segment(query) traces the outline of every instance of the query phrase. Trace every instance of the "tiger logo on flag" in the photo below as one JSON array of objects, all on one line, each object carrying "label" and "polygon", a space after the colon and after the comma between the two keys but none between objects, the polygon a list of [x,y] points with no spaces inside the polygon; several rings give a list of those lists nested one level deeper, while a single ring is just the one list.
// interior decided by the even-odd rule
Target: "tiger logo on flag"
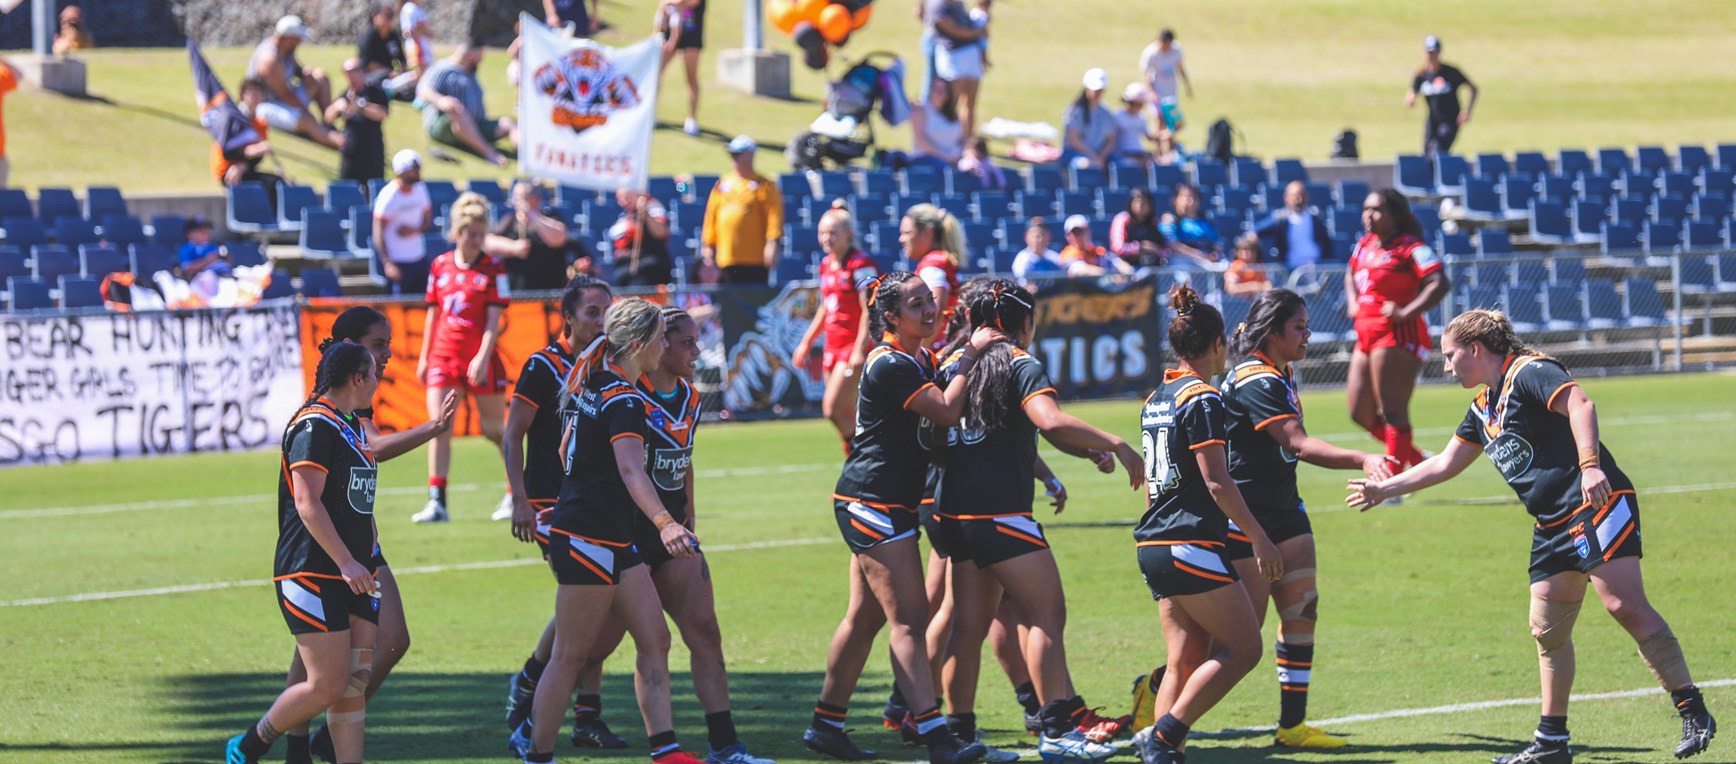
[{"label": "tiger logo on flag", "polygon": [[555,124],[572,128],[576,132],[604,124],[612,113],[633,108],[641,104],[641,96],[632,78],[615,67],[601,50],[581,47],[539,68],[534,74],[532,81],[535,87],[554,102],[552,118]]}]

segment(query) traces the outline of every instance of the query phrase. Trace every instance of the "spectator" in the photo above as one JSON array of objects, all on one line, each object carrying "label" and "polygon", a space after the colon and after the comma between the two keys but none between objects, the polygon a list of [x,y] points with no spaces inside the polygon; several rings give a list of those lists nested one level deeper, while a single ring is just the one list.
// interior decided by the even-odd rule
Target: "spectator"
[{"label": "spectator", "polygon": [[1029,219],[1024,238],[1026,247],[1015,256],[1012,266],[1014,277],[1029,287],[1036,279],[1064,275],[1067,267],[1062,264],[1059,253],[1051,247],[1052,237],[1044,217],[1037,216]]},{"label": "spectator", "polygon": [[1148,104],[1157,126],[1173,130],[1180,129],[1181,123],[1178,101],[1177,80],[1185,86],[1189,99],[1194,96],[1190,79],[1184,64],[1184,53],[1175,43],[1175,32],[1171,29],[1165,28],[1160,32],[1157,40],[1142,51],[1139,64],[1148,90]]},{"label": "spectator", "polygon": [[673,281],[673,268],[668,244],[671,233],[666,209],[658,200],[646,193],[622,189],[617,191],[617,199],[622,209],[621,217],[607,230],[612,249],[613,283],[617,286],[648,286],[668,284]]},{"label": "spectator", "polygon": [[325,116],[326,123],[336,124],[339,118],[343,119],[343,146],[340,150],[339,178],[365,182],[384,177],[386,151],[381,124],[388,114],[389,98],[379,81],[367,81],[363,63],[360,59],[349,59],[343,66],[349,84],[347,91],[327,108]]},{"label": "spectator", "polygon": [[1108,79],[1107,74],[1102,68],[1093,68],[1084,73],[1082,90],[1077,98],[1063,113],[1064,143],[1062,161],[1075,167],[1105,168],[1117,147],[1115,116],[1101,103]]},{"label": "spectator", "polygon": [[95,47],[94,40],[84,25],[81,8],[76,5],[68,5],[58,14],[59,27],[52,41],[52,51],[54,55],[63,56],[74,51],[91,49]]},{"label": "spectator", "polygon": [[423,105],[423,122],[427,135],[438,142],[471,151],[498,166],[506,166],[508,160],[493,144],[504,139],[512,147],[517,147],[518,133],[516,122],[510,117],[488,118],[484,106],[484,91],[476,75],[484,50],[479,42],[467,42],[460,45],[450,57],[435,64],[422,76],[418,85],[417,98]]},{"label": "spectator", "polygon": [[962,0],[924,0],[926,4],[922,13],[926,29],[935,40],[934,73],[935,80],[947,82],[958,99],[957,115],[964,135],[974,134],[976,111],[980,82],[984,74],[984,61],[986,25],[978,28]]},{"label": "spectator", "polygon": [[273,150],[268,140],[269,126],[260,113],[265,98],[266,86],[259,78],[247,78],[240,83],[238,93],[240,109],[252,119],[253,127],[259,137],[258,141],[226,152],[221,144],[213,143],[211,154],[211,168],[216,179],[226,188],[242,182],[259,182],[263,184],[274,207],[278,185],[283,182],[280,176],[260,171],[259,167]]},{"label": "spectator", "polygon": [[6,152],[6,146],[4,124],[4,101],[6,96],[17,89],[21,76],[19,71],[8,62],[0,59],[0,189],[9,187],[10,162]]},{"label": "spectator", "polygon": [[778,258],[784,215],[782,196],[775,182],[757,173],[753,166],[757,145],[751,137],[739,135],[726,146],[734,167],[714,187],[707,202],[701,237],[702,245],[701,258],[705,266],[718,269],[718,283],[765,285]]},{"label": "spectator", "polygon": [[699,63],[704,44],[704,25],[707,0],[663,0],[663,5],[658,14],[660,30],[666,36],[661,66],[665,69],[672,59],[678,55],[683,59],[688,93],[688,114],[683,127],[684,134],[696,137],[701,133],[697,118],[699,98]]},{"label": "spectator", "polygon": [[585,0],[542,0],[546,25],[556,30],[571,24],[574,36],[585,38],[591,37],[601,28],[599,8],[601,0],[590,0],[590,8],[586,9]]},{"label": "spectator", "polygon": [[976,176],[984,190],[1001,190],[1007,187],[1006,175],[999,167],[993,164],[986,138],[980,135],[974,138],[967,144],[964,156],[958,163],[959,170]]},{"label": "spectator", "polygon": [[1332,240],[1322,216],[1310,206],[1305,183],[1293,181],[1286,186],[1284,197],[1286,207],[1273,213],[1271,217],[1256,229],[1260,236],[1274,241],[1277,254],[1286,267],[1293,270],[1328,258],[1332,248]]},{"label": "spectator", "polygon": [[247,76],[260,78],[267,87],[266,99],[256,116],[262,116],[272,128],[292,132],[332,148],[342,148],[342,137],[320,120],[332,99],[331,84],[324,71],[317,68],[304,70],[294,55],[308,32],[299,16],[290,15],[280,18],[273,33],[257,46],[248,64]]},{"label": "spectator", "polygon": [[398,15],[399,30],[404,43],[405,56],[408,63],[408,69],[416,72],[418,82],[435,63],[434,50],[428,15],[423,7],[413,0],[401,0]]},{"label": "spectator", "polygon": [[484,250],[502,260],[512,292],[560,290],[567,282],[569,231],[567,225],[551,210],[544,207],[541,189],[532,181],[521,179],[513,184],[510,198],[511,212],[496,223],[485,241]]},{"label": "spectator", "polygon": [[1169,166],[1184,164],[1185,158],[1172,130],[1160,127],[1154,132],[1153,137],[1155,147],[1152,156],[1152,163],[1156,165]]},{"label": "spectator", "polygon": [[1222,237],[1213,223],[1202,215],[1200,190],[1186,183],[1177,185],[1171,213],[1164,215],[1159,229],[1169,242],[1171,251],[1168,261],[1169,267],[1195,270],[1214,269],[1221,256]]},{"label": "spectator", "polygon": [[[1413,107],[1419,94],[1425,98],[1428,111],[1423,148],[1424,154],[1432,158],[1435,154],[1450,151],[1461,126],[1468,122],[1478,98],[1479,90],[1458,68],[1442,63],[1440,55],[1441,40],[1430,34],[1424,40],[1425,64],[1415,75],[1405,100],[1407,108]],[[1457,92],[1460,87],[1470,88],[1470,102],[1461,110]]]},{"label": "spectator", "polygon": [[1114,113],[1116,140],[1114,158],[1144,167],[1152,164],[1152,154],[1145,143],[1152,138],[1152,132],[1143,115],[1146,87],[1138,83],[1130,83],[1124,90],[1122,95],[1123,111]]},{"label": "spectator", "polygon": [[1225,273],[1225,289],[1228,294],[1239,296],[1254,296],[1273,287],[1261,263],[1261,244],[1257,234],[1249,233],[1237,238],[1235,249],[1235,259]]},{"label": "spectator", "polygon": [[1085,216],[1074,214],[1065,220],[1064,231],[1069,245],[1061,251],[1059,258],[1070,277],[1093,277],[1116,274],[1131,275],[1134,269],[1126,262],[1093,242],[1089,221]]},{"label": "spectator", "polygon": [[203,273],[219,276],[232,275],[233,262],[227,248],[210,241],[214,224],[202,216],[195,216],[185,221],[183,231],[185,240],[177,254],[182,278],[189,281]]},{"label": "spectator", "polygon": [[1159,225],[1154,203],[1149,191],[1143,187],[1136,187],[1131,190],[1126,210],[1117,213],[1112,220],[1109,235],[1109,251],[1137,269],[1160,267],[1164,264],[1168,243]]},{"label": "spectator", "polygon": [[410,295],[423,293],[426,288],[428,266],[423,234],[433,227],[434,212],[426,186],[421,182],[419,156],[414,150],[404,149],[393,156],[393,170],[396,177],[381,190],[373,205],[373,242],[381,271],[388,281],[392,295]]},{"label": "spectator", "polygon": [[957,114],[957,99],[951,83],[938,79],[931,87],[929,99],[911,113],[913,151],[912,166],[928,166],[943,170],[956,167],[963,157],[966,134]]},{"label": "spectator", "polygon": [[381,85],[387,93],[400,100],[409,101],[413,96],[418,73],[408,66],[402,35],[397,28],[395,6],[387,0],[383,0],[375,8],[370,20],[370,26],[362,32],[358,40],[357,55],[364,67],[364,76],[368,83]]}]

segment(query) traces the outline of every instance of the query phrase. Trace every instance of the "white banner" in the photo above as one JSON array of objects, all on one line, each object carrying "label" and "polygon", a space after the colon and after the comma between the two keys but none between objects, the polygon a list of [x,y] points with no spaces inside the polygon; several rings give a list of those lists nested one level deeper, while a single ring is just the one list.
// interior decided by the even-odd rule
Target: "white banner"
[{"label": "white banner", "polygon": [[519,123],[521,127],[519,162],[524,174],[574,187],[607,191],[621,188],[646,189],[651,140],[654,127],[661,52],[657,36],[620,50],[588,40],[565,37],[530,15],[521,15]]},{"label": "white banner", "polygon": [[70,463],[86,460],[182,453],[235,451],[277,447],[284,427],[305,399],[297,309],[292,305],[233,309],[29,317],[0,316],[0,466]]}]

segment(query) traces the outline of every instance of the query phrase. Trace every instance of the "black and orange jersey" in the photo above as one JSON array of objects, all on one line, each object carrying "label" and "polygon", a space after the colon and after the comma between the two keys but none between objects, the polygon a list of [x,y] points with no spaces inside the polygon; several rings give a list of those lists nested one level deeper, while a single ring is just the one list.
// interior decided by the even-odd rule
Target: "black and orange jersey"
[{"label": "black and orange jersey", "polygon": [[621,545],[630,544],[630,517],[641,512],[621,479],[613,447],[615,440],[634,437],[646,443],[648,432],[647,406],[642,396],[617,365],[603,364],[588,377],[579,395],[572,402],[571,432],[564,455],[564,478],[551,522],[552,531],[601,543]]},{"label": "black and orange jersey", "polygon": [[1263,355],[1257,353],[1237,365],[1228,374],[1222,391],[1228,423],[1230,473],[1249,506],[1272,511],[1296,509],[1300,504],[1296,473],[1296,456],[1284,450],[1266,428],[1285,419],[1301,419],[1302,412],[1292,368],[1279,368]]},{"label": "black and orange jersey", "polygon": [[547,506],[558,497],[563,477],[560,449],[563,421],[558,405],[564,383],[573,365],[572,351],[562,339],[542,349],[528,358],[522,367],[508,406],[530,406],[537,410],[526,435],[524,482],[528,500],[538,507]]},{"label": "black and orange jersey", "polygon": [[[1485,388],[1476,396],[1455,437],[1484,451],[1540,526],[1547,528],[1564,522],[1584,506],[1577,448],[1568,417],[1550,411],[1550,404],[1577,384],[1559,362],[1540,356],[1509,356],[1504,363],[1502,389]],[[1617,495],[1634,492],[1633,484],[1617,465],[1608,449],[1599,442],[1600,466]]]},{"label": "black and orange jersey", "polygon": [[1218,390],[1193,372],[1165,370],[1161,386],[1148,397],[1140,412],[1149,506],[1133,533],[1138,543],[1223,543],[1228,521],[1205,485],[1195,452],[1204,448],[1225,446],[1227,435],[1225,404]]},{"label": "black and orange jersey", "polygon": [[274,566],[275,577],[307,576],[338,577],[338,565],[304,525],[295,505],[291,471],[299,467],[315,467],[327,476],[319,499],[350,556],[366,566],[372,560],[375,540],[373,513],[378,468],[366,433],[357,417],[340,413],[327,398],[321,397],[299,411],[284,432],[281,448],[281,467],[279,485],[279,533]]},{"label": "black and orange jersey", "polygon": [[[1023,409],[1024,404],[1036,397],[1056,394],[1041,362],[1023,350],[1001,342],[986,351],[982,363],[993,363],[992,354],[1010,354],[1011,377],[999,395],[1006,412],[1002,428],[989,432],[967,419],[945,430],[944,468],[936,495],[936,511],[943,516],[971,518],[1030,514],[1034,497],[1034,469],[1038,431]],[[952,355],[937,377],[941,385],[947,382],[960,354]]]},{"label": "black and orange jersey", "polygon": [[[642,377],[639,382],[640,392],[646,403],[649,436],[646,446],[647,472],[657,490],[665,508],[678,522],[687,523],[688,516],[687,478],[701,412],[700,397],[687,381],[678,379],[676,386],[666,394],[655,390],[648,378]],[[640,512],[633,517],[642,535],[648,531],[653,538],[657,533],[649,518]]]},{"label": "black and orange jersey", "polygon": [[913,509],[921,502],[930,452],[931,423],[907,408],[922,390],[934,385],[935,358],[928,348],[904,349],[889,337],[868,353],[859,384],[856,429],[851,444],[851,450],[835,489],[835,499],[893,505]]}]

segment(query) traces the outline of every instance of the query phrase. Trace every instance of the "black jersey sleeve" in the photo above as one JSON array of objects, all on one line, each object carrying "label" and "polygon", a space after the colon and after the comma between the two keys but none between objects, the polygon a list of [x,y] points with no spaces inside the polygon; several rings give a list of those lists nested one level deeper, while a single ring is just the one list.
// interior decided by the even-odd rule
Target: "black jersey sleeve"
[{"label": "black jersey sleeve", "polygon": [[1545,359],[1530,362],[1515,375],[1513,394],[1526,400],[1534,401],[1545,409],[1550,408],[1559,396],[1577,384],[1563,366],[1553,361]]},{"label": "black jersey sleeve", "polygon": [[1483,425],[1477,409],[1474,405],[1467,412],[1465,417],[1455,432],[1455,437],[1471,445],[1482,448],[1486,443]]},{"label": "black jersey sleeve", "polygon": [[648,433],[648,426],[645,405],[642,399],[628,387],[624,386],[603,404],[600,414],[601,423],[605,426],[611,443],[623,437],[634,437],[644,442]]},{"label": "black jersey sleeve", "polygon": [[1209,391],[1195,394],[1184,399],[1181,404],[1177,420],[1177,428],[1184,437],[1189,450],[1196,451],[1209,445],[1227,445],[1227,417],[1224,403],[1217,392]]},{"label": "black jersey sleeve", "polygon": [[899,400],[901,408],[908,409],[911,402],[922,389],[933,384],[913,360],[901,354],[886,353],[866,370],[862,384],[874,387],[878,395],[888,401]]},{"label": "black jersey sleeve", "polygon": [[1013,381],[1020,398],[1021,404],[1028,403],[1031,399],[1044,394],[1055,395],[1056,392],[1041,363],[1031,356],[1021,354],[1015,358],[1013,366]]},{"label": "black jersey sleeve", "polygon": [[285,461],[291,470],[299,466],[313,466],[328,474],[332,464],[338,436],[331,425],[316,416],[310,416],[295,426],[286,444]]},{"label": "black jersey sleeve", "polygon": [[1241,405],[1247,409],[1254,430],[1259,431],[1276,422],[1288,418],[1300,418],[1301,414],[1287,385],[1277,375],[1268,373],[1251,380],[1236,389],[1236,396]]},{"label": "black jersey sleeve", "polygon": [[1450,87],[1455,89],[1468,84],[1468,80],[1462,71],[1451,65],[1443,65],[1440,74],[1446,80]]},{"label": "black jersey sleeve", "polygon": [[556,370],[541,353],[531,356],[526,362],[514,387],[513,395],[514,399],[522,399],[539,410],[555,402],[561,390],[563,381],[559,377]]}]

